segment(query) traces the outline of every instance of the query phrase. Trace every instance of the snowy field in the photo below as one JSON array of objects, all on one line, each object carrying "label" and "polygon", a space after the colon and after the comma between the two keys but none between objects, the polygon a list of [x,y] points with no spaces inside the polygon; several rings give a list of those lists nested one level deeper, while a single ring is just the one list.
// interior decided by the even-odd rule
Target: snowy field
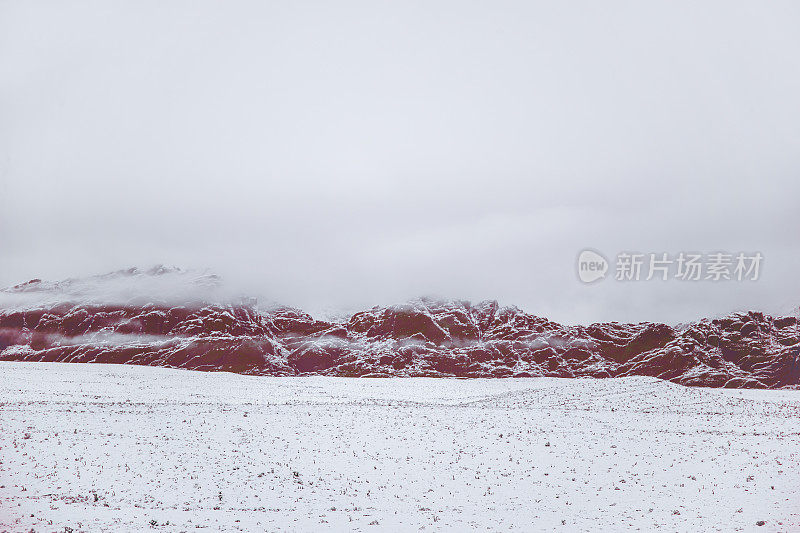
[{"label": "snowy field", "polygon": [[650,378],[603,379],[427,379],[274,378],[112,365],[4,362],[0,364],[0,531],[366,531],[617,531],[630,529],[672,531],[800,531],[800,391],[745,391],[686,388]]}]

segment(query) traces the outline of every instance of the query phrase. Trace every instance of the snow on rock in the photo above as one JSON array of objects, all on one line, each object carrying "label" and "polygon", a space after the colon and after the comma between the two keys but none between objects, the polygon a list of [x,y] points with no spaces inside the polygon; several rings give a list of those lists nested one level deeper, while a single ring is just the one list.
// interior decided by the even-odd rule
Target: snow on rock
[{"label": "snow on rock", "polygon": [[[251,299],[218,298],[219,279],[160,267],[144,271],[132,269],[90,278],[51,283],[36,280],[0,291],[0,360],[117,363],[267,375],[323,374],[336,376],[577,377],[652,376],[686,385],[737,388],[771,388],[800,386],[800,333],[796,317],[771,317],[758,312],[740,313],[679,327],[650,323],[629,324],[603,323],[586,326],[565,326],[492,301],[477,303],[423,299],[401,305],[375,308],[356,313],[342,323],[319,320],[300,310],[285,307],[259,308]],[[166,290],[176,276],[188,277],[192,291]]]}]

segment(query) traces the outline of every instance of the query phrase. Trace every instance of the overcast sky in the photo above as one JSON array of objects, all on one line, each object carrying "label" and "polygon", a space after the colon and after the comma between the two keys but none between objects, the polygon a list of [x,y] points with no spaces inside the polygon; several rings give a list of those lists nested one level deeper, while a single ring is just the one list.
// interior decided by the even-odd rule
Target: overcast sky
[{"label": "overcast sky", "polygon": [[[474,300],[490,298],[568,323],[614,320],[678,322],[750,307],[784,313],[800,304],[800,7],[797,2],[645,2],[291,1],[49,2],[0,0],[0,286],[35,278],[57,279],[157,263],[211,269],[235,286],[272,299],[311,308],[372,306],[429,294]],[[617,282],[611,278],[586,286],[576,276],[575,256],[588,246],[612,258],[619,252],[760,251],[764,256],[760,281],[752,282]]]}]

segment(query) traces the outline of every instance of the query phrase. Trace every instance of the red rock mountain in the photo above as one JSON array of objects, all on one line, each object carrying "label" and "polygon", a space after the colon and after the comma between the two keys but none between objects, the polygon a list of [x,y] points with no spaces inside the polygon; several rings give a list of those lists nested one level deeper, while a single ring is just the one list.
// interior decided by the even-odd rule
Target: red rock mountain
[{"label": "red rock mountain", "polygon": [[[0,360],[116,363],[281,376],[320,374],[336,376],[581,377],[653,376],[685,385],[744,388],[797,388],[800,384],[800,333],[796,316],[772,317],[759,312],[739,313],[677,327],[654,323],[600,323],[587,326],[565,326],[489,300],[475,304],[464,301],[443,302],[425,299],[386,308],[378,307],[352,315],[347,321],[327,322],[293,308],[260,309],[251,302],[212,304],[199,300],[178,305],[165,299],[141,298],[134,287],[125,293],[126,300],[98,296],[104,291],[92,289],[110,280],[149,280],[176,272],[161,267],[144,272],[134,269],[91,278],[53,283],[36,280],[0,291],[11,303],[0,302]],[[193,279],[196,284],[213,287],[217,280],[211,275]]]}]

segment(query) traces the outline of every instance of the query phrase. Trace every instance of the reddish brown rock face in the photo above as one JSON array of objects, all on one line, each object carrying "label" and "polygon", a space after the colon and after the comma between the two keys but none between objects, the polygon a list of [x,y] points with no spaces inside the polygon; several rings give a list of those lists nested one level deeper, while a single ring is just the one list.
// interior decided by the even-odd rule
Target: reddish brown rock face
[{"label": "reddish brown rock face", "polygon": [[[687,385],[742,388],[793,387],[800,385],[800,334],[796,317],[772,317],[757,313],[741,313],[714,320],[705,320],[679,328],[650,323],[629,324],[607,323],[568,327],[492,302],[477,303],[423,301],[355,313],[347,322],[333,323],[317,320],[302,311],[288,308],[260,311],[252,305],[89,305],[64,302],[37,308],[0,310],[0,360],[121,363],[263,375],[294,375],[310,373],[339,376],[581,377],[653,376]],[[35,280],[4,292],[26,290],[39,282]]]}]

